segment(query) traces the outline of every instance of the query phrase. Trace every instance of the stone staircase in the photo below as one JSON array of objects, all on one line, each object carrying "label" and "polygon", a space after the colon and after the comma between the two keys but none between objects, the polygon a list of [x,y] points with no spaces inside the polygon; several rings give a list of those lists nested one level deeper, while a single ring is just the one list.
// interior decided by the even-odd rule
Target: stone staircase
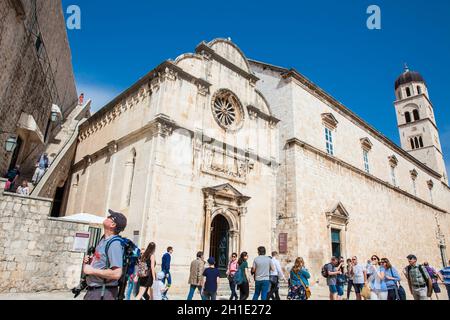
[{"label": "stone staircase", "polygon": [[33,186],[30,194],[33,196],[50,197],[54,196],[46,192],[46,187],[55,171],[60,165],[62,160],[70,148],[71,149],[76,144],[78,136],[78,127],[84,122],[90,111],[91,99],[83,105],[76,106],[72,112],[67,117],[61,127],[61,129],[47,146],[45,152],[47,152],[49,159],[49,167],[37,185]]}]

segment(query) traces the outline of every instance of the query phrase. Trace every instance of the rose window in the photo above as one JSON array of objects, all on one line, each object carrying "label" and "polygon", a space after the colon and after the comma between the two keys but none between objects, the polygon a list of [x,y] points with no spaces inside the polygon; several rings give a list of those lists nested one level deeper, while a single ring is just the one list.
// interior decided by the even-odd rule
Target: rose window
[{"label": "rose window", "polygon": [[213,102],[213,112],[215,119],[221,127],[225,129],[229,129],[233,130],[238,128],[242,118],[242,113],[239,101],[237,99],[231,92],[226,91],[222,91],[217,94]]}]

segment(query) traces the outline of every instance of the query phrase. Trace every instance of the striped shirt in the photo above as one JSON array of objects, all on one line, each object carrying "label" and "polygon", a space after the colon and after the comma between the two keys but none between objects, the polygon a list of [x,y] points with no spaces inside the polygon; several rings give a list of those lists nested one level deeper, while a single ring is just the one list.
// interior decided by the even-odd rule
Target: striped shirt
[{"label": "striped shirt", "polygon": [[450,285],[450,266],[449,266],[445,268],[441,270],[440,269],[440,274],[442,275],[444,282],[446,285]]}]

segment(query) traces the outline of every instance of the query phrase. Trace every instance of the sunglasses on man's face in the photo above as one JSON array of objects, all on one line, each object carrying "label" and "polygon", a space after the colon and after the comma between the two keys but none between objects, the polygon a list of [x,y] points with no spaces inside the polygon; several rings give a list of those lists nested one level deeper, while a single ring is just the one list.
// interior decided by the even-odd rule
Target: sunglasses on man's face
[{"label": "sunglasses on man's face", "polygon": [[377,258],[373,258],[370,260],[374,261],[378,261],[378,259]]}]

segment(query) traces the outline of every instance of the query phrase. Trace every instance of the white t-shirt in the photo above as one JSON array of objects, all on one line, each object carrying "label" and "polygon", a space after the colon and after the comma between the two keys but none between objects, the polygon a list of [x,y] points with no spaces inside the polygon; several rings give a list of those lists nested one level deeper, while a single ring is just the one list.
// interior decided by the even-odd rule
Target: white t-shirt
[{"label": "white t-shirt", "polygon": [[358,284],[363,284],[364,282],[364,271],[366,270],[365,266],[361,264],[357,264],[356,266],[353,266],[354,277],[353,278],[353,283]]}]

